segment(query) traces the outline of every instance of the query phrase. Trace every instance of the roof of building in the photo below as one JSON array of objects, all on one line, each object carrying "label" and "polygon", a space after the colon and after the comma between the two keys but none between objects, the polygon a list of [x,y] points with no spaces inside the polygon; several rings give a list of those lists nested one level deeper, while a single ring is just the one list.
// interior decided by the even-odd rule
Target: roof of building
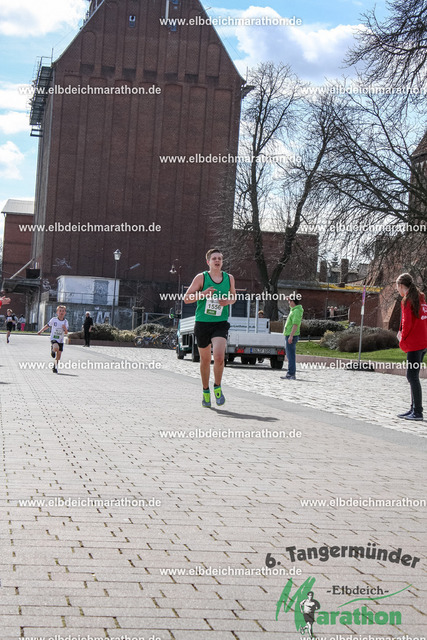
[{"label": "roof of building", "polygon": [[6,214],[29,215],[34,214],[34,200],[28,200],[8,199],[1,213]]},{"label": "roof of building", "polygon": [[416,158],[420,156],[427,155],[427,130],[426,132],[415,150],[412,155],[413,158]]}]

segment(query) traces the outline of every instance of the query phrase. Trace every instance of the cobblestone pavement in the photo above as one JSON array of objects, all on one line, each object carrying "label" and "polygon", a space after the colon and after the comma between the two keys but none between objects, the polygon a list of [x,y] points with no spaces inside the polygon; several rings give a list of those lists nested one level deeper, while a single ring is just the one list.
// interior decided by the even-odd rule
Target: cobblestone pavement
[{"label": "cobblestone pavement", "polygon": [[[317,368],[303,370],[301,363],[297,364],[297,381],[281,380],[286,371],[271,370],[268,360],[267,363],[253,366],[234,363],[228,366],[224,373],[224,387],[229,386],[245,390],[256,390],[257,393],[363,421],[389,428],[426,437],[427,433],[427,423],[413,423],[397,418],[397,414],[407,411],[410,405],[410,394],[409,385],[404,376],[397,376],[376,372],[362,372],[339,369],[323,369]],[[173,351],[141,348],[122,348],[118,357],[117,347],[90,347],[95,351],[115,358],[119,357],[134,362],[160,362],[162,369],[199,379],[199,365],[192,362],[188,356],[183,360],[178,360]],[[421,381],[427,398],[427,379]]]},{"label": "cobblestone pavement", "polygon": [[[226,370],[227,403],[223,409],[201,409],[197,364],[174,360],[173,353],[133,349],[64,347],[64,363],[71,365],[58,375],[36,367],[51,362],[47,337],[13,336],[9,346],[0,335],[1,464],[0,471],[0,587],[1,640],[27,638],[151,638],[163,640],[256,640],[271,637],[299,640],[292,613],[281,607],[276,621],[276,606],[292,571],[293,589],[314,578],[313,590],[323,612],[339,612],[323,625],[316,621],[317,638],[419,638],[426,635],[426,508],[419,502],[425,499],[426,441],[413,433],[382,429],[395,423],[381,423],[379,408],[368,425],[357,408],[374,396],[400,409],[407,396],[404,379],[365,373],[354,383],[343,384],[350,372],[339,372],[328,398],[324,398],[329,372],[306,372],[287,392],[279,372],[239,368]],[[377,598],[340,606],[360,596],[335,593],[340,588],[380,588],[391,600]],[[381,559],[348,556],[343,549],[353,545],[368,549],[386,549]],[[318,559],[301,552],[292,559],[292,549],[316,549]],[[268,573],[265,567],[267,553],[278,564]],[[365,625],[352,612],[366,606]],[[221,431],[222,437],[207,437],[211,428]],[[163,430],[181,429],[176,438]],[[195,429],[204,429],[204,436],[194,437]],[[305,500],[325,500],[307,506]],[[286,431],[286,439],[273,431]]]}]

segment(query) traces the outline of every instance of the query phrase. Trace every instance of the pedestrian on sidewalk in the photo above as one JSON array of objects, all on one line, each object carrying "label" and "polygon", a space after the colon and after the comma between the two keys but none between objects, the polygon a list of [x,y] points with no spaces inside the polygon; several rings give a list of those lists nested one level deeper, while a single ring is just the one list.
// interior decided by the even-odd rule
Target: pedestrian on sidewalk
[{"label": "pedestrian on sidewalk", "polygon": [[24,316],[25,315],[21,315],[18,322],[19,322],[20,326],[20,330],[22,333],[25,329],[26,320]]},{"label": "pedestrian on sidewalk", "polygon": [[84,322],[82,326],[82,328],[84,331],[85,347],[90,347],[90,335],[92,331],[92,328],[94,323],[89,311],[87,311],[86,314]]},{"label": "pedestrian on sidewalk", "polygon": [[295,300],[290,299],[289,301],[290,311],[284,328],[286,356],[288,361],[288,371],[286,376],[281,376],[282,379],[295,380],[296,378],[296,347],[300,334],[300,328],[304,310],[301,304],[296,304]]},{"label": "pedestrian on sidewalk", "polygon": [[228,332],[230,325],[228,321],[230,305],[234,304],[236,297],[234,276],[222,271],[223,259],[222,253],[218,248],[208,250],[206,259],[209,270],[199,273],[188,288],[183,300],[186,305],[197,301],[194,332],[200,356],[200,371],[202,380],[203,392],[202,407],[211,408],[211,402],[209,385],[211,357],[211,345],[213,350],[214,366],[214,394],[217,405],[223,405],[225,401],[221,386],[225,360],[225,354]]},{"label": "pedestrian on sidewalk", "polygon": [[51,328],[51,355],[55,360],[53,367],[53,373],[58,373],[59,362],[63,351],[64,341],[64,337],[68,332],[68,322],[65,318],[66,312],[66,307],[60,304],[57,308],[57,316],[52,318],[38,333],[38,336],[49,327]]},{"label": "pedestrian on sidewalk", "polygon": [[401,306],[402,311],[399,331],[397,335],[399,346],[407,355],[407,372],[406,376],[411,388],[411,405],[410,410],[397,416],[406,420],[423,421],[422,390],[419,375],[421,366],[427,349],[427,306],[424,294],[418,289],[410,273],[403,273],[398,277],[396,284],[399,293],[402,297]]}]

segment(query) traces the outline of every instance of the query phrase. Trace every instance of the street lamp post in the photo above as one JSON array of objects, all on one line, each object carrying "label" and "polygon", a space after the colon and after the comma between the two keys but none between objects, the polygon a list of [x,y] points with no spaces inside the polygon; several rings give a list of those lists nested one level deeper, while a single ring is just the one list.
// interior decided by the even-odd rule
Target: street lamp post
[{"label": "street lamp post", "polygon": [[111,316],[111,326],[114,326],[115,302],[116,291],[117,279],[117,271],[118,263],[121,257],[121,252],[117,249],[114,253],[115,266],[114,287]]},{"label": "street lamp post", "polygon": [[[178,262],[178,259],[175,259],[171,267],[170,272],[172,275],[178,274],[178,299],[175,303],[174,308],[175,306],[175,315],[180,312],[178,311],[177,313],[177,309],[179,309],[180,299],[179,301],[179,296],[181,292],[181,265],[178,265],[178,269],[175,268],[175,263]],[[174,323],[175,325],[175,321],[174,319]]]}]

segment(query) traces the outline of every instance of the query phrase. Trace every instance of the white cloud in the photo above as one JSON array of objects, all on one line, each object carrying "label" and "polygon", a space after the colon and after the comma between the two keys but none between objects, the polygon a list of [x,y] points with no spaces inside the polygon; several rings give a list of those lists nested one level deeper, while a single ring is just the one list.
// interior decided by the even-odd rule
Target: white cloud
[{"label": "white cloud", "polygon": [[34,0],[0,0],[0,33],[7,36],[25,37],[30,36],[41,36],[59,29],[65,25],[76,27],[80,19],[84,16],[88,7],[86,0],[42,0],[38,2]]},{"label": "white cloud", "polygon": [[20,171],[19,166],[24,160],[24,155],[14,143],[8,140],[6,143],[0,146],[0,177],[10,180],[21,180],[22,176]]},{"label": "white cloud", "polygon": [[[323,24],[303,24],[300,26],[256,26],[237,26],[218,27],[219,35],[226,38],[236,36],[239,49],[242,55],[236,61],[236,52],[229,49],[241,74],[245,76],[247,69],[266,61],[282,62],[290,65],[295,73],[305,80],[322,83],[325,77],[334,78],[350,74],[350,70],[345,68],[343,61],[348,50],[354,43],[354,34],[361,25],[341,25],[334,27]],[[281,15],[271,7],[251,7],[244,11],[215,8],[209,11],[211,16],[251,18],[292,18],[294,15]]]},{"label": "white cloud", "polygon": [[0,131],[7,135],[30,131],[29,130],[29,118],[26,113],[10,111],[6,114],[0,114]]},{"label": "white cloud", "polygon": [[26,85],[22,84],[15,84],[8,82],[0,82],[0,109],[5,109],[17,111],[27,111],[30,98],[32,97],[34,89],[30,84]]}]

